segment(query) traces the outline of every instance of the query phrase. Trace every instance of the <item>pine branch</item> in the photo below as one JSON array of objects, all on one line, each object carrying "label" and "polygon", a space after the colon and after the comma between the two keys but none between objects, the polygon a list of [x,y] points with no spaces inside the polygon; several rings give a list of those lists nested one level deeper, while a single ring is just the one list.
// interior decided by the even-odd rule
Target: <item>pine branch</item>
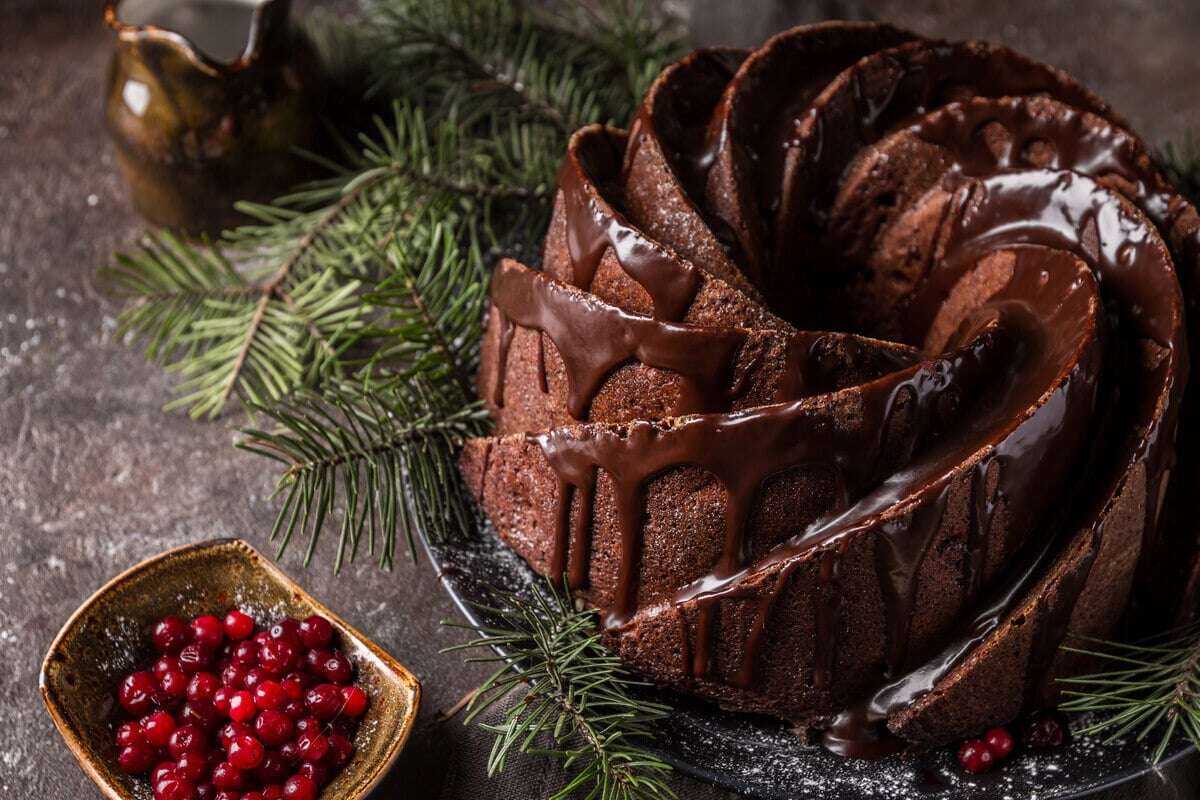
[{"label": "pine branch", "polygon": [[148,235],[134,252],[116,254],[114,264],[100,273],[119,293],[137,298],[120,315],[120,330],[147,339],[147,355],[185,378],[175,389],[177,396],[166,409],[187,408],[193,417],[215,417],[236,390],[256,402],[277,398],[335,368],[339,354],[354,341],[367,308],[355,298],[358,282],[335,282],[330,272],[317,273],[285,289],[290,266],[262,282],[251,283],[237,271],[223,251],[187,243],[165,232]]},{"label": "pine branch", "polygon": [[535,594],[532,600],[496,590],[497,606],[476,606],[493,623],[483,627],[446,623],[476,631],[481,638],[449,649],[482,652],[466,661],[499,664],[471,698],[466,723],[473,722],[523,684],[526,694],[505,713],[500,723],[477,723],[496,737],[488,761],[489,776],[504,770],[513,751],[558,759],[572,775],[550,800],[565,800],[580,791],[597,800],[649,800],[675,797],[666,781],[672,768],[644,748],[653,738],[653,725],[670,711],[668,707],[640,699],[636,694],[647,685],[630,676],[617,657],[601,643],[594,611],[577,611],[570,596],[548,584],[546,595]]},{"label": "pine branch", "polygon": [[271,534],[281,554],[295,536],[308,536],[306,563],[310,561],[326,520],[341,508],[341,522],[335,570],[354,558],[365,535],[368,551],[386,569],[394,563],[397,536],[403,534],[415,559],[415,537],[419,529],[434,539],[476,523],[463,498],[454,456],[465,437],[480,434],[487,416],[478,404],[463,404],[458,396],[446,397],[422,380],[395,383],[386,392],[364,392],[348,386],[326,391],[323,396],[303,395],[288,403],[256,408],[276,423],[275,430],[243,429],[246,438],[237,446],[282,463],[286,468],[277,485],[276,494],[285,497]]},{"label": "pine branch", "polygon": [[1065,651],[1103,659],[1111,668],[1105,671],[1077,677],[1060,679],[1064,696],[1070,699],[1060,707],[1066,711],[1103,713],[1103,719],[1079,729],[1080,734],[1106,734],[1106,741],[1112,742],[1131,735],[1139,742],[1156,733],[1160,737],[1151,759],[1156,763],[1161,759],[1176,732],[1181,731],[1200,749],[1200,624],[1176,631],[1170,636],[1135,644],[1088,640],[1080,647],[1064,647]]},{"label": "pine branch", "polygon": [[392,238],[386,246],[383,257],[389,272],[364,299],[385,314],[384,322],[373,333],[382,342],[371,358],[370,373],[376,382],[406,381],[417,374],[434,383],[449,383],[458,388],[462,402],[468,402],[476,396],[474,379],[478,364],[483,312],[487,299],[487,275],[476,247],[462,253],[459,241],[443,223],[433,223],[431,228],[418,227],[407,236]]}]

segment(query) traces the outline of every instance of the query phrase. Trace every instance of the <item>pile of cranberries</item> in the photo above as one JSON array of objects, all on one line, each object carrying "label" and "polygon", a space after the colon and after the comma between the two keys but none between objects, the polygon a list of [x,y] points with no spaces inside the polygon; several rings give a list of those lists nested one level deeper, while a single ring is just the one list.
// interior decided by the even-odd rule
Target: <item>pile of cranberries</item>
[{"label": "pile of cranberries", "polygon": [[261,631],[244,611],[232,610],[222,620],[206,614],[187,622],[177,616],[164,617],[153,626],[153,644],[160,656],[150,670],[130,673],[122,679],[116,694],[121,707],[133,718],[116,729],[119,767],[129,774],[149,774],[156,800],[315,800],[321,789],[354,755],[353,733],[369,702],[364,690],[352,684],[354,669],[348,658],[333,646],[334,631],[328,620],[314,615],[302,621],[284,619]]},{"label": "pile of cranberries", "polygon": [[[967,773],[977,774],[986,772],[1009,757],[1016,747],[1016,740],[1007,728],[998,727],[990,730],[981,738],[965,740],[958,748],[958,762]],[[1061,745],[1065,738],[1064,728],[1061,722],[1053,716],[1045,715],[1026,720],[1021,730],[1021,743],[1026,749],[1035,750],[1052,748]]]}]

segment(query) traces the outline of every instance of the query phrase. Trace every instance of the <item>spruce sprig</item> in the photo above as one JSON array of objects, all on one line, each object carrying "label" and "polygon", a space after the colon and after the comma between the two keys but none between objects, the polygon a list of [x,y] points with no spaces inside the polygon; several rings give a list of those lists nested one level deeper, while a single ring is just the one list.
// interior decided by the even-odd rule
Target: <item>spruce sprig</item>
[{"label": "spruce sprig", "polygon": [[1066,651],[1101,659],[1111,668],[1094,674],[1061,679],[1064,697],[1071,698],[1061,706],[1064,711],[1101,713],[1102,718],[1077,730],[1081,734],[1104,734],[1109,743],[1131,735],[1140,742],[1157,732],[1159,739],[1152,756],[1153,763],[1160,761],[1176,732],[1182,732],[1200,749],[1200,625],[1193,625],[1147,642],[1129,644],[1089,639],[1076,646],[1063,647]]},{"label": "spruce sprig", "polygon": [[[495,605],[475,607],[490,622],[480,626],[446,623],[475,631],[480,637],[447,650],[481,652],[466,661],[499,665],[472,696],[465,722],[476,722],[496,736],[487,762],[489,776],[503,770],[513,752],[541,755],[560,760],[570,776],[550,800],[581,796],[598,800],[651,800],[675,797],[667,782],[672,768],[645,749],[653,737],[653,725],[670,711],[668,707],[642,699],[638,693],[648,686],[630,675],[618,659],[600,640],[594,610],[577,610],[569,594],[548,583],[545,592],[526,597],[494,590]],[[500,722],[478,723],[479,717],[514,691],[524,688],[525,696],[505,711]]]},{"label": "spruce sprig", "polygon": [[355,341],[369,308],[356,299],[358,282],[338,280],[331,271],[310,271],[302,277],[292,271],[303,257],[301,241],[273,271],[257,281],[240,274],[224,251],[193,246],[166,232],[149,233],[134,251],[117,254],[112,265],[100,274],[116,291],[134,298],[121,314],[119,331],[147,339],[147,356],[183,377],[166,409],[187,408],[193,417],[215,417],[236,392],[255,404],[279,399],[297,386],[313,382],[336,370],[341,353]]},{"label": "spruce sprig", "polygon": [[295,536],[307,536],[306,564],[311,559],[326,519],[341,515],[335,570],[356,556],[365,537],[367,551],[386,569],[394,563],[397,538],[403,534],[413,554],[418,530],[434,538],[475,523],[472,511],[460,501],[463,492],[454,457],[465,438],[481,433],[486,424],[486,413],[478,403],[464,403],[457,395],[442,393],[423,379],[395,382],[384,390],[365,391],[353,386],[327,387],[321,395],[303,393],[289,401],[256,408],[277,426],[273,429],[244,429],[246,438],[237,446],[281,463],[284,467],[275,492],[284,500],[271,534],[281,554]]},{"label": "spruce sprig", "polygon": [[1193,204],[1200,202],[1200,136],[1190,132],[1180,143],[1167,143],[1161,153],[1159,159],[1168,178]]}]

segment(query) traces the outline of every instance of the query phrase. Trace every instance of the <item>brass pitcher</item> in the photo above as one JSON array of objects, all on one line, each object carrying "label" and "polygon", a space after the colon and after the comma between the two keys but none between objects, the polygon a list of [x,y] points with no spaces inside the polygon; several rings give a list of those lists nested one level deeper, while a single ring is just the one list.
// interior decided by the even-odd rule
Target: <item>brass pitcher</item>
[{"label": "brass pitcher", "polygon": [[136,209],[151,222],[187,233],[212,233],[247,220],[232,207],[237,200],[269,200],[311,173],[308,163],[295,153],[296,148],[313,149],[318,145],[319,77],[315,55],[307,39],[289,23],[290,0],[106,0],[105,22],[118,33],[118,43],[109,71],[105,118]]}]

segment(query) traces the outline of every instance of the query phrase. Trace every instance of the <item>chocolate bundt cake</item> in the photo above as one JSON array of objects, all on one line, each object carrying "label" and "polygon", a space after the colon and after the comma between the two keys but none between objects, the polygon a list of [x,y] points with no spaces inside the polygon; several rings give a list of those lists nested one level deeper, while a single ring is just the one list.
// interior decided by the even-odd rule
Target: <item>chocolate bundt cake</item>
[{"label": "chocolate bundt cake", "polygon": [[1053,678],[1081,668],[1059,645],[1070,635],[1109,636],[1137,597],[1143,611],[1183,593],[1195,536],[1186,519],[1176,524],[1171,495],[1195,470],[1175,449],[1189,366],[1185,311],[1200,258],[1200,217],[1168,184],[1143,145],[1114,111],[1068,75],[996,45],[931,41],[883,24],[826,23],[785,31],[756,50],[698,50],[661,73],[628,131],[589,126],[570,138],[540,270],[505,260],[495,268],[482,359],[480,390],[496,422],[495,436],[468,442],[460,460],[468,485],[501,537],[541,573],[560,580],[600,611],[605,639],[633,669],[652,681],[743,711],[764,712],[817,730],[837,752],[865,755],[959,738],[1054,702]]}]

